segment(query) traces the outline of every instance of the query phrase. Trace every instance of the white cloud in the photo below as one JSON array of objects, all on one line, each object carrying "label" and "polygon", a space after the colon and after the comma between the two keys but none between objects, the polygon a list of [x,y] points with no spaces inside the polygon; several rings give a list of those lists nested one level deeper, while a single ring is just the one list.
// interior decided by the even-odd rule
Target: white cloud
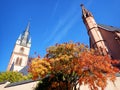
[{"label": "white cloud", "polygon": [[69,21],[66,25],[65,23],[65,26],[60,29],[62,30],[58,30],[62,32],[58,32],[60,33],[58,34],[57,35],[54,39],[52,43],[54,44],[55,43],[59,42],[68,32],[73,26],[76,22],[78,20],[79,14],[77,14],[70,20]]},{"label": "white cloud", "polygon": [[[59,20],[57,24],[53,26],[55,27],[54,28],[49,30],[51,30],[51,34],[50,32],[48,37],[47,35],[47,38],[44,42],[44,44],[49,44],[47,43],[51,44],[51,45],[56,43],[62,39],[67,33],[70,28],[74,25],[77,20],[78,16],[80,16],[78,11],[77,10],[76,4],[72,4],[71,7],[72,8],[69,8],[68,12],[65,13],[65,15],[62,15]],[[55,6],[55,10],[54,8],[53,15],[55,13],[59,4],[59,2],[58,0]]]}]

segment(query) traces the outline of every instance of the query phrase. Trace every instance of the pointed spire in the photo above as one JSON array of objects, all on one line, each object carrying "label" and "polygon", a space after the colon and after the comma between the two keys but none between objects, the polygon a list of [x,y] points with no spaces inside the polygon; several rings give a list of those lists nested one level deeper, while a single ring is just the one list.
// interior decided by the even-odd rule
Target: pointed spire
[{"label": "pointed spire", "polygon": [[80,5],[82,9],[82,18],[93,17],[93,16],[90,11],[89,11],[85,8],[83,4]]},{"label": "pointed spire", "polygon": [[30,23],[29,21],[26,29],[27,33],[28,32],[30,27]]},{"label": "pointed spire", "polygon": [[29,41],[29,34],[30,22],[28,22],[28,24],[25,30],[22,35],[21,45],[26,46],[27,46],[27,44]]}]

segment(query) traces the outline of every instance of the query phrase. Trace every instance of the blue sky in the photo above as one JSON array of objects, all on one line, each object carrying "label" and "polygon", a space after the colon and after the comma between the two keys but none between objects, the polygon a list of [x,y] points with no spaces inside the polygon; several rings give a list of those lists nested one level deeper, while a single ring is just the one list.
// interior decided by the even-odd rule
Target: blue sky
[{"label": "blue sky", "polygon": [[120,0],[70,0],[0,0],[0,71],[5,71],[7,67],[12,51],[14,48],[15,43],[18,37],[25,29],[29,21],[30,21],[30,34],[32,38],[32,45],[30,53],[30,56],[33,56],[35,51],[43,57],[44,56],[46,52],[46,48],[55,44],[56,43],[62,43],[71,41],[84,43],[85,44],[89,45],[89,41],[86,29],[81,17],[81,11],[80,4],[83,3],[87,9],[91,11],[93,14],[97,23],[115,26],[120,28],[120,8],[119,3],[120,5]]}]

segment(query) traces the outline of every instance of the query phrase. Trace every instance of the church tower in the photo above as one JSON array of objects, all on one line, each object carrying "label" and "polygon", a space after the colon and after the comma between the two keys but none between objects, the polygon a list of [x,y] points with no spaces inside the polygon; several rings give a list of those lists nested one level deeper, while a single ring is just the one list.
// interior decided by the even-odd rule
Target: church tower
[{"label": "church tower", "polygon": [[18,71],[22,70],[26,65],[27,67],[28,58],[30,50],[31,44],[31,38],[29,36],[30,33],[29,32],[30,25],[29,22],[25,30],[22,34],[20,34],[19,38],[17,40],[12,53],[9,64],[8,63],[7,71]]},{"label": "church tower", "polygon": [[85,25],[87,29],[90,40],[90,47],[96,49],[98,49],[102,55],[105,55],[109,53],[108,48],[106,46],[105,40],[103,39],[99,30],[97,23],[95,21],[93,16],[91,12],[86,9],[83,4],[81,4],[82,10],[82,18]]}]

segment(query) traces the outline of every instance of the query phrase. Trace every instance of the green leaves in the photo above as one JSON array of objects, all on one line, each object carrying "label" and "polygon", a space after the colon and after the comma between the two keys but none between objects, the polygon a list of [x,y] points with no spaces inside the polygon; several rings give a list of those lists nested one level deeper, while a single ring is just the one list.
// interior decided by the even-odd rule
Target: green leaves
[{"label": "green leaves", "polygon": [[25,80],[32,78],[32,75],[28,74],[27,76],[22,75],[22,73],[10,71],[6,71],[8,72],[1,72],[0,75],[0,82],[7,81],[12,82],[10,83],[15,82],[17,82]]}]

